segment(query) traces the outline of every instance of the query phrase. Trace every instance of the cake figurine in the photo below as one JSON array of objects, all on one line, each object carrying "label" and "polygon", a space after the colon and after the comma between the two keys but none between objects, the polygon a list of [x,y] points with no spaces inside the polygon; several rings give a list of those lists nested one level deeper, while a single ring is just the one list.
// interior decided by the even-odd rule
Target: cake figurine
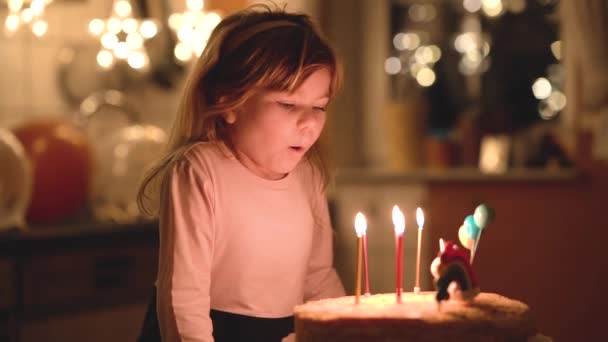
[{"label": "cake figurine", "polygon": [[433,261],[431,265],[431,272],[434,278],[437,289],[436,298],[437,302],[449,299],[468,301],[472,300],[480,291],[476,277],[468,256],[466,252],[451,241],[445,242],[440,238],[440,250],[438,255]]}]

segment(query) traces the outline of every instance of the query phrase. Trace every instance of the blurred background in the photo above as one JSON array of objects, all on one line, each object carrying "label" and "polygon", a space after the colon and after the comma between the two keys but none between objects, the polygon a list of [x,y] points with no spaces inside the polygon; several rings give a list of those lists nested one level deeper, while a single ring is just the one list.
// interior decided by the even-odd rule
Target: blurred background
[{"label": "blurred background", "polygon": [[[480,238],[474,265],[483,291],[496,292],[529,303],[541,332],[560,341],[594,341],[604,335],[600,319],[608,302],[600,291],[608,286],[603,247],[608,237],[605,213],[608,185],[608,3],[602,0],[292,0],[275,2],[311,15],[336,48],[345,66],[344,88],[332,105],[324,138],[337,174],[328,194],[335,231],[335,264],[349,294],[354,292],[356,251],[355,214],[360,211],[366,214],[370,288],[373,293],[395,291],[395,249],[391,210],[397,204],[405,214],[404,291],[414,289],[418,233],[422,234],[420,287],[424,290],[434,289],[428,268],[437,251],[439,238],[458,241],[459,229],[478,204],[485,203],[496,209],[496,217]],[[156,273],[157,224],[139,216],[134,195],[143,172],[165,142],[185,77],[203,48],[208,35],[222,17],[260,1],[245,0],[1,0],[0,11],[3,27],[0,36],[0,327],[0,341],[133,341],[138,334]],[[415,221],[417,207],[423,208],[424,223]]]}]

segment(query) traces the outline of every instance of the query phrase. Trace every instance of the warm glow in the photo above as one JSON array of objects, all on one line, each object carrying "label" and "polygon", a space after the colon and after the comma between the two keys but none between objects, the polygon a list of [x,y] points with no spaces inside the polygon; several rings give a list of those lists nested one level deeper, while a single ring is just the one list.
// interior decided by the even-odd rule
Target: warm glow
[{"label": "warm glow", "polygon": [[184,43],[180,42],[175,45],[174,50],[174,54],[177,59],[183,62],[185,62],[191,59],[192,57],[192,52],[188,46]]},{"label": "warm glow", "polygon": [[8,6],[10,11],[13,12],[19,11],[23,5],[23,0],[9,0],[8,2]]},{"label": "warm glow", "polygon": [[416,218],[418,226],[418,227],[422,229],[424,225],[424,215],[422,210],[419,206],[416,211]]},{"label": "warm glow", "polygon": [[145,38],[151,38],[155,36],[157,34],[158,30],[157,26],[154,22],[150,20],[145,20],[147,21],[142,22],[140,26],[140,31],[141,35]]},{"label": "warm glow", "polygon": [[5,26],[9,32],[10,31],[13,32],[17,30],[20,24],[20,20],[18,16],[13,14],[9,14],[11,15],[8,15],[5,22]]},{"label": "warm glow", "polygon": [[436,78],[435,72],[431,69],[427,67],[423,67],[416,75],[416,80],[421,86],[426,87],[430,86],[435,82]]},{"label": "warm glow", "polygon": [[393,44],[397,50],[413,50],[417,48],[420,44],[420,37],[415,33],[404,33],[400,32],[395,35],[393,39]]},{"label": "warm glow", "polygon": [[170,15],[168,20],[169,26],[172,30],[176,31],[179,30],[180,27],[182,22],[182,17],[180,13],[174,13]]},{"label": "warm glow", "polygon": [[147,64],[147,55],[145,54],[140,51],[137,51],[130,54],[127,59],[128,65],[134,69],[140,69],[144,68]]},{"label": "warm glow", "polygon": [[132,50],[142,49],[143,45],[143,39],[140,34],[133,33],[126,36],[126,42]]},{"label": "warm glow", "polygon": [[483,0],[482,8],[484,13],[488,16],[491,17],[495,17],[501,15],[503,12],[504,8],[502,3],[501,0]]},{"label": "warm glow", "polygon": [[119,59],[126,59],[130,56],[131,51],[129,47],[126,42],[120,42],[118,43],[117,43],[113,50],[114,54],[115,57]]},{"label": "warm glow", "polygon": [[102,49],[97,56],[97,63],[104,68],[110,68],[115,65],[115,60],[122,60],[133,69],[140,70],[145,70],[149,63],[149,58],[144,44],[145,40],[154,37],[158,32],[157,24],[152,20],[140,20],[133,17],[133,12],[130,2],[126,0],[117,0],[113,2],[112,12],[107,20],[97,19],[91,20],[89,24],[89,31],[93,34],[99,37]]},{"label": "warm glow", "polygon": [[27,24],[35,36],[41,37],[47,33],[48,29],[48,24],[44,18],[45,6],[53,0],[33,0],[29,1],[17,0],[8,0],[7,3],[9,12],[6,17],[5,22],[6,33],[10,34],[17,31],[23,24]]},{"label": "warm glow", "polygon": [[422,46],[415,50],[414,57],[417,63],[422,64],[428,64],[432,63],[434,58],[433,53],[433,49],[427,46]]},{"label": "warm glow", "polygon": [[551,49],[552,53],[557,60],[561,60],[562,53],[561,52],[561,40],[557,40],[551,44]]},{"label": "warm glow", "polygon": [[172,13],[169,17],[168,22],[169,26],[176,35],[179,41],[174,48],[174,54],[179,61],[184,63],[196,56],[200,56],[206,45],[212,30],[218,25],[221,20],[219,14],[212,12],[208,12],[204,10],[204,1],[198,0],[187,0],[187,10],[181,13]]},{"label": "warm glow", "polygon": [[385,60],[385,70],[387,74],[393,75],[397,74],[401,71],[401,67],[402,68],[400,59],[396,57],[390,57]]},{"label": "warm glow", "polygon": [[358,237],[361,237],[366,234],[367,225],[366,222],[365,216],[360,212],[358,212],[355,217],[355,230]]},{"label": "warm glow", "polygon": [[34,34],[35,35],[39,37],[43,36],[47,31],[48,29],[48,25],[45,21],[41,20],[36,20],[32,25],[32,31]]},{"label": "warm glow", "polygon": [[129,16],[132,12],[132,8],[129,2],[125,0],[119,0],[114,3],[114,10],[117,15],[122,18]]},{"label": "warm glow", "polygon": [[138,23],[136,19],[132,18],[127,18],[122,21],[122,22],[121,26],[123,31],[128,34],[132,34],[137,32],[138,28]]},{"label": "warm glow", "polygon": [[557,90],[554,90],[548,98],[547,101],[548,104],[553,110],[558,111],[563,110],[566,104],[566,99],[565,95],[561,92]]},{"label": "warm glow", "polygon": [[506,171],[508,159],[508,152],[510,141],[509,137],[505,135],[497,135],[495,136],[487,136],[482,140],[480,162],[480,170],[485,173],[502,173]]},{"label": "warm glow", "polygon": [[21,15],[21,19],[26,23],[30,23],[34,17],[35,15],[34,11],[30,8],[26,8],[22,10]]},{"label": "warm glow", "polygon": [[110,50],[113,49],[117,45],[119,41],[118,37],[114,34],[107,32],[102,35],[101,39],[101,43],[103,47]]},{"label": "warm glow", "polygon": [[89,24],[89,32],[92,34],[97,36],[102,34],[103,30],[104,32],[105,25],[104,21],[100,19],[96,18],[96,19],[91,20]]},{"label": "warm glow", "polygon": [[396,235],[401,235],[404,233],[405,229],[405,219],[404,215],[397,205],[395,205],[392,210],[392,219]]},{"label": "warm glow", "polygon": [[114,63],[114,59],[113,55],[110,51],[106,50],[102,50],[98,52],[97,57],[97,62],[102,68],[106,69],[110,68],[113,64]]},{"label": "warm glow", "polygon": [[548,79],[547,79],[543,77],[536,79],[532,86],[532,90],[534,95],[537,99],[545,99],[549,97],[552,91],[552,88],[551,84]]},{"label": "warm glow", "polygon": [[187,6],[189,10],[194,11],[201,11],[204,7],[204,1],[202,0],[187,0]]},{"label": "warm glow", "polygon": [[480,10],[482,6],[482,4],[481,0],[463,0],[463,7],[469,12],[474,13]]},{"label": "warm glow", "polygon": [[106,23],[106,27],[107,31],[111,33],[116,34],[120,33],[122,30],[122,21],[119,19],[115,17],[110,17]]}]

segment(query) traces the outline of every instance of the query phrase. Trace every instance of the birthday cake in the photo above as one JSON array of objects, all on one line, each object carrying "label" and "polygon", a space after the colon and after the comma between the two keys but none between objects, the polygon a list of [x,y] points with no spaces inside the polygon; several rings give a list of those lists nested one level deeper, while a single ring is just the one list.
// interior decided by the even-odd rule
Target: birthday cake
[{"label": "birthday cake", "polygon": [[361,297],[359,304],[355,304],[355,297],[351,296],[310,302],[295,308],[295,329],[298,342],[320,341],[348,342],[419,341],[531,341],[538,335],[527,304],[492,293],[480,293],[470,302],[450,300],[437,303],[435,292],[423,292],[419,294],[403,293],[401,303],[395,302],[395,294],[380,294]]},{"label": "birthday cake", "polygon": [[435,341],[499,341],[512,342],[551,341],[551,339],[539,334],[529,309],[525,303],[496,294],[481,292],[471,262],[482,231],[493,218],[493,211],[484,204],[477,208],[474,216],[467,217],[459,232],[460,242],[473,253],[468,253],[453,242],[440,240],[440,250],[430,267],[434,278],[437,291],[430,292],[406,293],[397,292],[390,294],[360,295],[360,276],[357,277],[357,295],[309,302],[296,307],[294,313],[297,342],[347,341],[352,342],[414,341],[418,342]]}]

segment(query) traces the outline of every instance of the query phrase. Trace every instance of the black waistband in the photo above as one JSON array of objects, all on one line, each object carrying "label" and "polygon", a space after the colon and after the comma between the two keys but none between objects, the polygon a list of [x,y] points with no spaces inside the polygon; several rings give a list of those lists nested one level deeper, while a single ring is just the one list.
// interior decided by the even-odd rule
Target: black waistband
[{"label": "black waistband", "polygon": [[211,309],[210,314],[213,324],[213,334],[216,342],[236,342],[241,341],[280,342],[282,338],[294,331],[294,323],[293,316],[278,318],[263,318],[237,314],[215,310]]},{"label": "black waistband", "polygon": [[[211,309],[210,314],[213,326],[213,333],[215,342],[239,342],[243,341],[252,342],[279,342],[286,336],[294,331],[294,323],[293,316],[278,318],[263,318],[231,313]],[[160,333],[156,312],[156,291],[154,290],[144,320],[141,333],[137,341],[140,342],[161,342]]]}]

